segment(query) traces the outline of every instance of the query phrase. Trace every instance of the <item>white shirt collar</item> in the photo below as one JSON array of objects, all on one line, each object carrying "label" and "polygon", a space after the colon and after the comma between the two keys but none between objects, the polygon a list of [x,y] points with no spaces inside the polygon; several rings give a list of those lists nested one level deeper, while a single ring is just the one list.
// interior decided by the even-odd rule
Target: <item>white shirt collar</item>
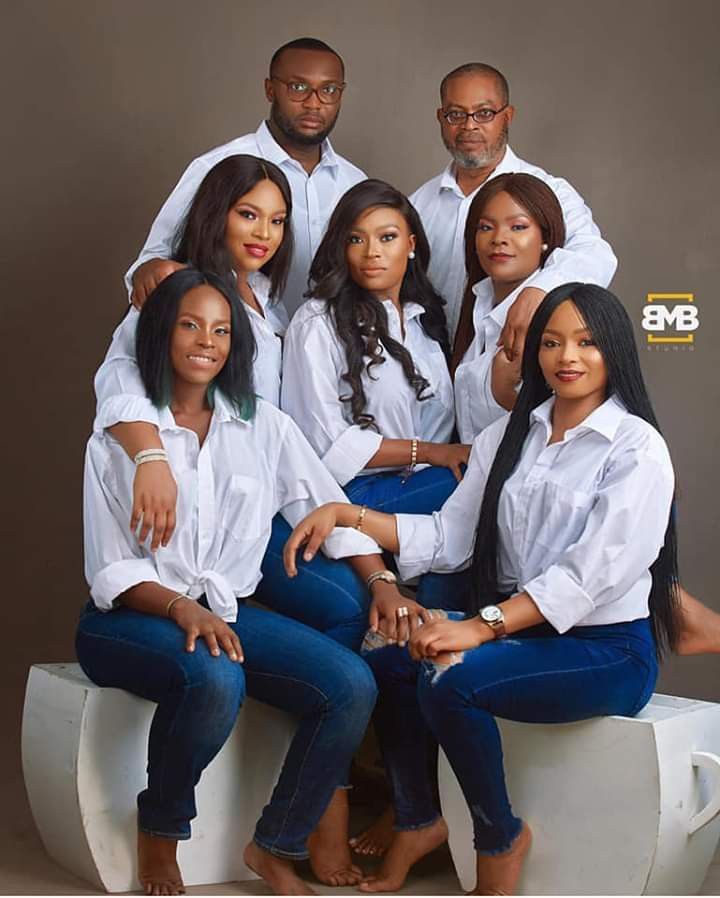
[{"label": "white shirt collar", "polygon": [[249,273],[247,277],[248,284],[264,312],[270,303],[270,299],[269,294],[271,285],[270,278],[260,270]]},{"label": "white shirt collar", "polygon": [[[575,427],[566,431],[565,439],[572,438],[577,435],[588,430],[592,430],[598,433],[610,442],[612,442],[621,423],[627,416],[628,412],[620,400],[612,394],[603,404],[596,409]],[[556,398],[552,396],[531,412],[531,421],[542,423],[549,434],[551,428],[551,413]]]},{"label": "white shirt collar", "polygon": [[524,287],[537,273],[541,269],[537,269],[497,305],[493,305],[494,296],[491,278],[486,277],[474,284],[471,289],[476,298],[473,317],[476,328],[480,321],[488,315],[493,319],[500,329],[504,326],[508,310]]},{"label": "white shirt collar", "polygon": [[[271,134],[266,121],[262,121],[255,134],[256,140],[262,157],[280,166],[284,163],[299,164],[296,160],[291,157],[277,142]],[[337,170],[339,166],[338,158],[328,139],[321,144],[321,156],[317,167],[325,167]]]},{"label": "white shirt collar", "polygon": [[483,184],[479,185],[471,194],[466,196],[459,187],[453,171],[455,163],[451,161],[442,173],[439,188],[439,192],[445,190],[449,190],[453,192],[459,197],[463,199],[473,197],[477,191],[489,180],[495,176],[509,172],[517,171],[519,166],[520,160],[507,144],[502,158],[496,167]]},{"label": "white shirt collar", "polygon": [[[236,420],[244,424],[248,425],[252,423],[252,419],[246,419],[241,416],[227,397],[223,394],[221,390],[215,390],[213,397],[214,408],[213,409],[213,419],[219,423],[223,423],[232,420]],[[176,422],[173,414],[169,406],[165,406],[158,410],[158,423],[160,431],[167,430],[177,430],[182,429]]]}]

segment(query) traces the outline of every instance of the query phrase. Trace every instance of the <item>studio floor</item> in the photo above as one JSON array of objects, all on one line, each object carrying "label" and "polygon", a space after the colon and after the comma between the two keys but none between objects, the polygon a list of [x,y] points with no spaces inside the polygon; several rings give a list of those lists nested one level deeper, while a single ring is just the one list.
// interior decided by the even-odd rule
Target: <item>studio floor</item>
[{"label": "studio floor", "polygon": [[[87,895],[98,894],[93,888],[60,867],[46,855],[34,826],[21,777],[5,774],[0,792],[3,796],[4,812],[0,821],[0,895]],[[462,893],[448,853],[443,848],[417,866],[400,894],[409,895],[457,895]],[[270,895],[269,889],[258,880],[243,882],[234,882],[210,886],[188,887],[188,895]],[[720,895],[720,849],[716,854],[700,893],[704,895]],[[356,893],[355,889],[335,889],[311,883],[318,893],[326,895]]]}]

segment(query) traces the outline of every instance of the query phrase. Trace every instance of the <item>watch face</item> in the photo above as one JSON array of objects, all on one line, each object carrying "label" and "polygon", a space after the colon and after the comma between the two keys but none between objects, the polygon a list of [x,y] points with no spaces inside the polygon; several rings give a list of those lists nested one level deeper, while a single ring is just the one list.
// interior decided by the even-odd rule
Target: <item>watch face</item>
[{"label": "watch face", "polygon": [[501,620],[503,616],[501,609],[496,606],[488,606],[483,608],[480,615],[483,621],[490,623]]}]

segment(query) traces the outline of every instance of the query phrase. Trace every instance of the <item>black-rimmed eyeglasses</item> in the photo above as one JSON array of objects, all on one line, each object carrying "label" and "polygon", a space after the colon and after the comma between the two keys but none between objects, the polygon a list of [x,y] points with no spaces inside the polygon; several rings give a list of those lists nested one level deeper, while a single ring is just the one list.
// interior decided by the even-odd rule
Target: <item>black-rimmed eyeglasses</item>
[{"label": "black-rimmed eyeglasses", "polygon": [[488,107],[479,109],[472,112],[467,112],[463,110],[450,110],[441,114],[448,124],[455,126],[466,124],[468,118],[472,118],[477,124],[489,124],[500,113],[507,109],[510,104],[506,104],[499,109],[495,110]]},{"label": "black-rimmed eyeglasses", "polygon": [[314,88],[306,82],[302,81],[287,81],[276,76],[271,76],[271,80],[278,81],[285,85],[289,99],[294,102],[303,102],[315,93],[321,103],[328,105],[338,103],[346,86],[345,82],[340,83],[330,82],[324,84],[317,88]]}]

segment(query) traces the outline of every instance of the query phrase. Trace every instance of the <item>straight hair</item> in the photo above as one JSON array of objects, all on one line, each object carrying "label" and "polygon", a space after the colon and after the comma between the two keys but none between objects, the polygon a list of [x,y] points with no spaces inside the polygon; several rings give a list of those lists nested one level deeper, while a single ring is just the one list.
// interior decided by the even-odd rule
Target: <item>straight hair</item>
[{"label": "straight hair", "polygon": [[227,280],[215,274],[188,267],[175,272],[163,280],[151,293],[144,304],[139,317],[136,335],[136,357],[141,378],[148,396],[157,408],[168,407],[172,401],[174,378],[170,351],[172,336],[178,316],[181,301],[188,292],[197,287],[206,285],[220,293],[229,305],[231,326],[230,351],[223,367],[212,383],[207,394],[212,406],[213,389],[219,388],[232,404],[238,414],[246,420],[254,415],[256,403],[253,381],[253,361],[256,351],[256,344],[244,304]]},{"label": "straight hair", "polygon": [[[472,568],[472,587],[469,611],[475,613],[485,604],[496,601],[498,589],[497,565],[498,543],[498,507],[502,489],[518,464],[529,429],[531,412],[552,395],[540,368],[539,353],[542,336],[552,314],[559,305],[568,300],[574,303],[604,359],[607,371],[607,396],[616,396],[629,412],[644,420],[660,432],[642,375],[631,322],[622,304],[610,291],[595,285],[574,282],[559,286],[546,295],[532,319],[526,339],[522,362],[522,386],[489,473],[476,532]],[[649,600],[650,620],[659,658],[667,650],[676,647],[679,632],[677,543],[673,500],[662,549],[651,567],[652,585]]]},{"label": "straight hair", "polygon": [[248,154],[238,154],[227,157],[216,164],[204,177],[193,199],[186,216],[175,237],[173,259],[190,265],[202,271],[212,272],[226,279],[234,286],[233,263],[226,244],[226,229],[228,213],[237,202],[263,180],[269,180],[278,187],[285,203],[286,213],[283,236],[277,251],[259,270],[270,278],[270,298],[277,299],[285,287],[293,254],[294,240],[291,223],[292,197],[288,181],[283,172],[273,163]]},{"label": "straight hair", "polygon": [[524,173],[506,173],[491,179],[478,191],[469,208],[464,233],[465,266],[467,275],[452,355],[451,369],[453,373],[462,360],[474,337],[473,312],[476,298],[473,292],[474,285],[488,276],[479,262],[476,247],[476,235],[479,222],[489,202],[500,193],[505,192],[517,203],[540,228],[543,242],[548,247],[540,253],[539,267],[543,267],[547,259],[554,250],[565,245],[566,230],[561,206],[553,190],[544,182],[535,176]]}]

